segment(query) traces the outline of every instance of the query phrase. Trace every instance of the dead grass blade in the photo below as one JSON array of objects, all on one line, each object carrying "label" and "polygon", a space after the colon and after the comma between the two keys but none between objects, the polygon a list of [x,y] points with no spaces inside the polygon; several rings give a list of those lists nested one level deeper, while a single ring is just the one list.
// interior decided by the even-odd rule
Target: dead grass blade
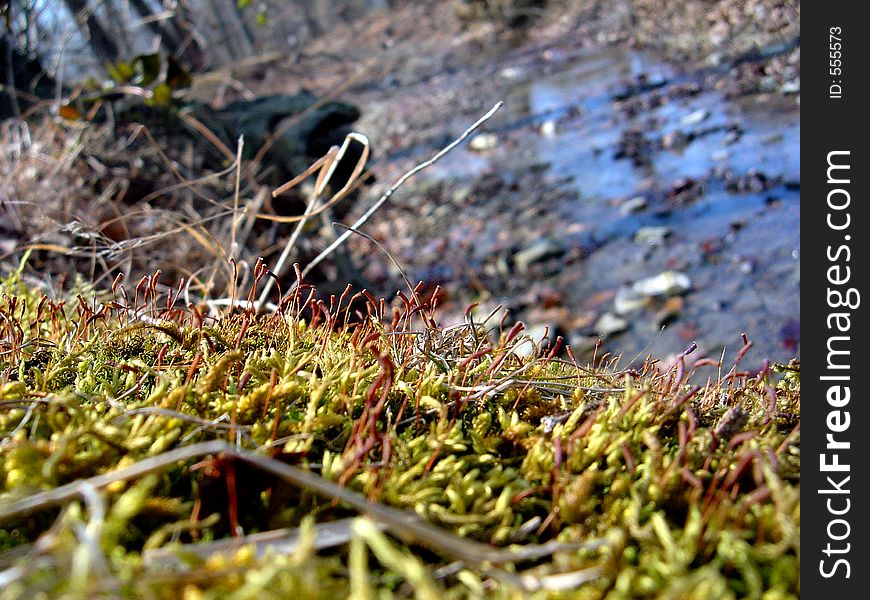
[{"label": "dead grass blade", "polygon": [[[181,566],[185,563],[179,557],[179,553],[197,556],[204,560],[215,554],[232,552],[243,546],[253,546],[255,556],[263,558],[269,551],[279,554],[293,554],[300,544],[301,528],[281,529],[246,535],[240,538],[218,540],[206,543],[191,544],[144,550],[143,561],[146,566],[159,568]],[[347,518],[336,521],[316,524],[313,527],[315,536],[313,547],[318,551],[345,544],[351,540],[353,532],[351,528],[354,518]],[[377,524],[379,529],[387,529],[383,524]]]},{"label": "dead grass blade", "polygon": [[92,490],[100,489],[116,482],[127,482],[167,468],[173,464],[212,454],[221,454],[250,464],[262,470],[315,493],[345,504],[370,517],[407,544],[417,544],[437,553],[477,566],[501,565],[547,557],[558,551],[599,548],[606,543],[602,540],[592,540],[581,543],[567,543],[551,542],[539,545],[531,544],[516,548],[501,549],[473,540],[463,538],[421,520],[415,513],[401,510],[370,501],[365,497],[317,475],[277,460],[239,449],[221,440],[216,440],[189,445],[148,458],[129,467],[74,482],[15,501],[0,505],[0,523],[84,497]]},{"label": "dead grass blade", "polygon": [[[325,210],[342,199],[352,190],[364,168],[369,156],[369,141],[364,135],[354,132],[348,134],[340,148],[333,147],[324,157],[317,161],[304,172],[286,184],[281,186],[272,193],[273,197],[291,188],[318,170],[314,191],[309,199],[305,211],[287,242],[272,272],[278,277],[281,276],[286,262],[305,224],[313,216],[320,195],[330,180],[335,171],[336,166],[343,157],[350,145],[354,141],[363,145],[363,150],[346,183],[320,210]],[[258,300],[258,307],[264,307],[274,281],[274,278],[268,278]]]}]

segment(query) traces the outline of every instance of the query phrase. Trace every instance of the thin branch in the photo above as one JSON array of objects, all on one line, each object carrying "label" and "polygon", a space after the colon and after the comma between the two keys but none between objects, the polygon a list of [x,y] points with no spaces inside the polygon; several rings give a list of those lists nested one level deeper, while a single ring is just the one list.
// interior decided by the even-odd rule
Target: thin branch
[{"label": "thin branch", "polygon": [[[494,115],[503,105],[503,101],[498,101],[490,110],[467,129],[456,139],[431,158],[408,171],[403,175],[379,198],[377,202],[346,231],[309,263],[301,273],[303,279],[311,270],[351,236],[354,230],[359,229],[392,195],[401,186],[412,176],[435,163],[452,150],[463,141],[473,132]],[[293,292],[299,283],[294,281],[288,292]]]}]

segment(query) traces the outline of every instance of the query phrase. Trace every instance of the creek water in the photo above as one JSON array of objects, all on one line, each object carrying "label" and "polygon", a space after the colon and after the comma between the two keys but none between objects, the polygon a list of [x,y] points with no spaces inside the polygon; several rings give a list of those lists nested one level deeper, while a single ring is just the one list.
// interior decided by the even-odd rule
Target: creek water
[{"label": "creek water", "polygon": [[[647,352],[661,356],[677,353],[696,340],[704,353],[717,357],[724,346],[737,350],[744,331],[756,345],[753,358],[785,361],[799,354],[799,269],[800,141],[799,102],[781,90],[736,95],[719,88],[729,66],[682,68],[650,54],[620,47],[584,52],[541,70],[530,64],[500,66],[494,74],[503,83],[505,108],[484,130],[496,143],[475,146],[474,142],[448,155],[425,176],[456,184],[491,174],[507,174],[535,165],[539,185],[523,191],[533,195],[553,186],[569,193],[544,195],[538,210],[558,223],[545,234],[567,249],[582,248],[582,257],[536,275],[536,283],[557,288],[572,312],[599,316],[612,310],[612,299],[620,288],[669,269],[687,274],[692,286],[663,319],[664,298],[653,298],[645,309],[625,314],[626,331],[609,333],[605,348],[629,357]],[[565,333],[577,343],[599,332],[589,322]],[[661,235],[650,242],[636,239],[657,227]],[[509,291],[491,300],[511,305]],[[497,223],[483,227],[484,235],[499,227]],[[536,318],[519,310],[527,322]]]}]

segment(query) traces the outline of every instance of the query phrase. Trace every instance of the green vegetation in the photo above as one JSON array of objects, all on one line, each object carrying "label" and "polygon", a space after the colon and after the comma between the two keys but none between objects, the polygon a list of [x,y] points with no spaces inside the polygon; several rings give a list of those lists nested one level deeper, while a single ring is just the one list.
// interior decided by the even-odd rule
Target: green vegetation
[{"label": "green vegetation", "polygon": [[210,317],[205,307],[183,307],[183,294],[160,295],[154,278],[127,292],[72,294],[51,300],[13,274],[0,283],[0,596],[198,598],[422,597],[659,598],[795,598],[799,595],[799,367],[781,364],[753,375],[740,371],[740,354],[732,367],[708,361],[689,364],[685,356],[663,367],[650,359],[638,370],[623,370],[608,356],[584,368],[551,352],[524,356],[517,344],[530,344],[518,329],[488,332],[476,322],[438,330],[428,309],[411,300],[392,314],[373,298],[360,296],[369,313],[360,323],[348,324],[350,293],[329,307],[311,300],[305,285],[285,297],[276,314],[262,317],[241,309]]}]

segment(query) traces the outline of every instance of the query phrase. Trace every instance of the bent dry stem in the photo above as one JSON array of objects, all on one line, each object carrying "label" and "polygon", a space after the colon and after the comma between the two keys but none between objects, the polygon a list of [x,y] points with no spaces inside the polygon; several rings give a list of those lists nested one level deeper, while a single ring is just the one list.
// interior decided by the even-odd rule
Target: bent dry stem
[{"label": "bent dry stem", "polygon": [[[352,225],[326,248],[306,265],[302,272],[302,278],[308,275],[312,269],[348,239],[354,230],[358,230],[406,181],[419,172],[427,168],[435,163],[461,143],[500,109],[504,102],[499,101],[492,108],[469,127],[457,138],[429,159],[407,171]],[[258,306],[264,308],[272,283],[271,277],[266,282],[264,289],[261,293]],[[358,176],[367,154],[368,147],[366,145],[366,151],[354,173]],[[280,266],[276,267],[276,275],[280,276],[284,261],[280,261]],[[300,282],[294,282],[288,292],[294,291]],[[306,213],[312,210],[313,200],[306,209]],[[287,249],[293,245],[289,244],[282,255],[283,259],[287,253]],[[300,228],[304,223],[304,219],[299,226]],[[286,186],[279,188],[285,190]],[[338,193],[344,193],[344,189]]]}]

